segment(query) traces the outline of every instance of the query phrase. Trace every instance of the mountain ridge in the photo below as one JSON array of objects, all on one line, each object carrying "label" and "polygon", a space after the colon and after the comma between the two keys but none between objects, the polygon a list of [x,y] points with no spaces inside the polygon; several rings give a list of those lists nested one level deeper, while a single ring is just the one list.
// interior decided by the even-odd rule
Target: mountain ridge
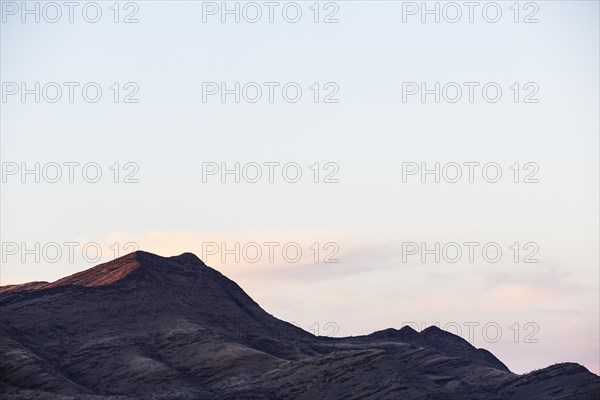
[{"label": "mountain ridge", "polygon": [[516,375],[487,350],[475,348],[464,339],[435,327],[418,332],[409,327],[387,329],[363,336],[340,338],[317,337],[264,311],[241,287],[191,253],[168,257],[137,251],[50,283],[33,283],[0,287],[3,325],[0,368],[0,391],[10,399],[30,398],[37,394],[50,399],[223,399],[236,398],[311,399],[315,398],[408,399],[461,399],[467,397],[474,399],[590,399],[600,392],[600,379],[578,364],[560,364],[522,375]]},{"label": "mountain ridge", "polygon": [[160,256],[144,251],[139,250],[115,259],[95,266],[52,282],[40,281],[30,282],[21,284],[0,286],[0,293],[11,292],[23,290],[38,290],[70,285],[91,287],[107,285],[118,281],[125,278],[131,273],[140,268],[148,265],[148,261],[152,261],[171,260],[178,264],[206,266],[202,260],[192,253],[183,253],[177,256],[165,257]]}]

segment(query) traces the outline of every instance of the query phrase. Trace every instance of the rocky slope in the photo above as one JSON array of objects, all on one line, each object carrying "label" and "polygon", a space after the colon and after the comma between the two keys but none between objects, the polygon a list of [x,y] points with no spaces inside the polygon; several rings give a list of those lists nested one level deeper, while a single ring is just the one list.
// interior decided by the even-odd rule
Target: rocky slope
[{"label": "rocky slope", "polygon": [[560,364],[524,375],[516,375],[488,351],[475,348],[459,337],[434,327],[418,332],[406,327],[400,330],[390,329],[359,337],[334,339],[314,336],[265,312],[236,284],[189,253],[167,258],[139,251],[52,283],[42,282],[0,287],[1,326],[0,363],[0,393],[3,399],[241,399],[524,399],[598,399],[600,394],[600,378],[577,364]]}]

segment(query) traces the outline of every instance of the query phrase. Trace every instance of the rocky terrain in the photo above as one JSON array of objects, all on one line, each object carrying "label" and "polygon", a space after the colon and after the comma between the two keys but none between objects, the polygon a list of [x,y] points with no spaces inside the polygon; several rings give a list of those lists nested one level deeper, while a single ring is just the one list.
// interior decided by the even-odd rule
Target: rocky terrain
[{"label": "rocky terrain", "polygon": [[236,284],[189,253],[167,258],[140,251],[51,283],[41,282],[0,287],[1,327],[0,364],[0,394],[2,399],[102,400],[163,399],[308,399],[427,399],[464,400],[471,399],[500,400],[600,399],[600,378],[578,364],[563,363],[522,375],[512,374],[505,365],[488,351],[475,348],[462,338],[434,327],[417,332],[408,327],[399,330],[389,329],[361,337],[341,338],[316,337],[267,313]]}]

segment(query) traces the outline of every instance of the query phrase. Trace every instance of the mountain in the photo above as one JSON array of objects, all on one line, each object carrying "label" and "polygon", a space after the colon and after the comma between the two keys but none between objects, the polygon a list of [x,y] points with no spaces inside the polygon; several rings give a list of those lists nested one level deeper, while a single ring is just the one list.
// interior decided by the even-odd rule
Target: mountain
[{"label": "mountain", "polygon": [[364,336],[344,338],[317,337],[267,313],[236,284],[189,253],[167,258],[139,251],[51,283],[41,282],[0,287],[1,326],[0,365],[0,393],[3,399],[91,400],[228,399],[441,399],[449,400],[476,399],[496,400],[505,399],[597,399],[600,392],[600,378],[576,363],[559,364],[524,375],[512,374],[502,362],[485,350],[475,348],[461,338],[435,327],[418,332],[410,328],[389,329]]}]

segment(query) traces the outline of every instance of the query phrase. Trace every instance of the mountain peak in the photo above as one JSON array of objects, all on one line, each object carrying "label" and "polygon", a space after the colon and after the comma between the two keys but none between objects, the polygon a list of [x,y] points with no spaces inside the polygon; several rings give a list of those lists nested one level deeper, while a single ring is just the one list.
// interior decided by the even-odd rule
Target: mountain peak
[{"label": "mountain peak", "polygon": [[84,286],[91,287],[108,285],[124,279],[131,276],[134,272],[140,274],[155,272],[159,273],[161,276],[183,271],[194,270],[194,267],[201,267],[206,266],[197,256],[192,253],[186,252],[177,256],[165,257],[144,251],[139,250],[73,275],[67,277],[53,283],[49,287],[68,285]]},{"label": "mountain peak", "polygon": [[198,257],[194,254],[190,252],[185,252],[177,256],[175,256],[169,257],[169,259],[180,262],[180,263],[185,264],[198,265],[202,266],[206,266],[206,264]]},{"label": "mountain peak", "polygon": [[154,270],[159,270],[164,273],[170,268],[180,269],[199,266],[200,267],[206,266],[202,260],[192,253],[186,252],[176,256],[168,257],[164,257],[144,251],[138,250],[115,259],[60,279],[51,283],[45,282],[33,282],[17,285],[9,285],[0,287],[0,292],[5,292],[28,291],[68,286],[74,286],[95,287],[104,286],[116,283],[143,269]]}]

